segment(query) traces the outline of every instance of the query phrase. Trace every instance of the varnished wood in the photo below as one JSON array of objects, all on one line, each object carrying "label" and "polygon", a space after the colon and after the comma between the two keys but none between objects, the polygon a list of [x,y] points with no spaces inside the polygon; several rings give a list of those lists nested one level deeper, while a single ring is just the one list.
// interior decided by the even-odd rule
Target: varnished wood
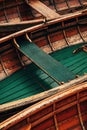
[{"label": "varnished wood", "polygon": [[77,106],[79,119],[81,124],[82,130],[86,130],[84,126],[82,117],[81,112],[79,99],[79,93],[77,93]]},{"label": "varnished wood", "polygon": [[[31,24],[32,22],[37,24],[37,23],[41,23],[39,25],[25,29],[0,39],[1,51],[3,50],[3,47],[2,46],[4,45],[5,49],[7,48],[7,46],[5,46],[6,43],[8,45],[9,40],[10,41],[10,45],[13,44],[13,40],[15,42],[15,39],[18,38],[20,36],[27,37],[29,35],[29,40],[37,40],[35,42],[37,45],[47,52],[46,53],[50,53],[69,45],[74,45],[75,44],[75,39],[77,39],[78,43],[81,41],[87,41],[86,39],[86,24],[87,24],[86,20],[87,10],[79,11],[75,13],[72,13],[67,15],[62,15],[62,17],[58,17],[59,18],[51,21],[45,21],[47,19],[41,18],[42,19],[32,20],[26,22],[19,22],[15,24],[15,23],[0,24],[1,28],[3,28],[4,27],[4,31],[8,33],[8,31],[10,29],[11,33],[16,30],[15,28],[18,27],[22,25],[22,27],[25,26],[28,27],[29,24]],[[49,114],[49,118],[52,119],[52,125],[51,128],[54,128],[55,129],[55,126],[56,126],[56,129],[59,129],[60,130],[61,126],[63,124],[63,128],[64,128],[64,125],[67,128],[70,127],[70,129],[73,129],[75,123],[77,125],[77,129],[79,128],[80,130],[82,128],[84,129],[83,126],[84,125],[85,128],[85,122],[86,122],[86,112],[79,109],[85,109],[80,105],[85,102],[87,97],[85,96],[86,94],[81,94],[84,95],[80,100],[79,103],[75,97],[76,100],[68,104],[61,107],[65,102],[59,103],[60,108],[58,110],[56,110],[56,103],[53,103],[54,104],[53,111],[56,111]],[[24,106],[34,104],[35,102],[41,101],[41,100],[50,96],[54,95],[56,93],[60,95],[63,91],[65,92],[66,91],[68,90],[71,91],[73,85],[75,85],[75,89],[77,87],[77,84],[84,82],[87,80],[87,75],[80,77],[78,76],[80,78],[75,79],[63,85],[62,84],[59,86],[59,88],[56,86],[57,88],[41,93],[37,95],[35,95],[31,97],[25,98],[14,102],[6,103],[6,104],[0,105],[0,112],[5,112],[9,110],[10,112],[8,113],[9,116],[10,112],[15,111],[13,109],[16,108],[16,110],[20,111],[20,107],[22,108]],[[12,47],[13,48],[4,52],[3,54],[0,55],[1,56],[1,61],[3,59],[3,56],[6,57],[4,59],[7,59],[8,61],[10,61],[10,64],[8,63],[7,66],[4,68],[2,64],[2,68],[1,71],[3,71],[3,74],[5,74],[4,78],[7,77],[7,75],[10,75],[28,64],[30,64],[32,62],[27,59],[26,61],[28,61],[27,64],[26,63],[25,60],[23,60],[23,57],[26,59],[26,57],[25,57],[16,50],[15,47]],[[74,111],[79,111],[77,112],[78,115],[73,115],[73,118],[71,118],[69,119],[69,122],[71,121],[71,124],[69,123],[69,126],[68,126],[68,117],[66,121],[66,124],[63,121],[59,122],[59,120],[56,113],[61,114],[64,111],[71,108],[74,109]],[[45,121],[46,118],[48,120],[48,116],[44,117],[41,118],[42,120],[40,120],[36,122],[34,124],[32,123],[32,125],[30,124],[31,121],[30,121],[31,118],[30,117],[27,117],[24,122],[25,122],[23,127],[20,128],[20,130],[22,129],[26,129],[26,130],[31,128],[37,124],[41,121],[46,123]],[[10,57],[12,58],[11,56],[16,55],[16,59],[18,59],[18,61],[14,60],[14,63],[11,62]],[[19,17],[21,17],[20,12],[19,12],[19,4],[18,3],[16,9],[17,9],[18,15]],[[6,17],[7,17],[7,13],[5,9],[5,18],[7,22],[9,22]],[[52,29],[51,26],[53,27],[54,26],[55,28],[53,28],[54,29],[54,32],[52,32],[51,28]],[[84,49],[82,49],[86,51],[87,49],[85,45]],[[11,72],[8,71],[9,70],[9,68],[12,69]],[[41,30],[41,34],[42,34],[40,37],[39,34]],[[67,117],[66,112],[65,112],[65,117]],[[43,86],[44,90],[46,90],[46,88]],[[3,32],[2,29],[0,29],[1,32]],[[15,66],[13,71],[13,68],[11,67]],[[60,118],[62,120],[62,116],[60,116]],[[5,60],[4,60],[4,64],[6,63]],[[23,20],[23,18],[20,18],[21,20]],[[7,28],[6,28],[8,26],[8,28],[9,28],[7,31]],[[43,41],[41,41],[41,36]],[[12,49],[14,50],[14,52],[12,52]],[[77,109],[76,108],[75,106],[78,106]],[[21,126],[20,123],[18,127]],[[12,28],[14,24],[14,28]],[[56,29],[56,25],[58,25]],[[10,52],[10,56],[9,56],[9,52]],[[69,9],[70,7],[67,6]],[[71,12],[74,12],[74,11],[71,11]],[[59,23],[61,26],[59,26]],[[76,27],[73,29],[73,27]],[[42,37],[42,35],[45,35]],[[43,37],[46,37],[43,39]],[[46,38],[46,41],[44,40]],[[6,72],[7,72],[7,75],[6,75]],[[78,89],[75,90],[78,91]],[[71,113],[74,113],[71,111]],[[15,130],[16,128],[14,127]],[[16,54],[16,52],[18,53]],[[69,89],[69,87],[71,88]],[[39,109],[37,111],[39,111]],[[11,109],[12,111],[10,111]],[[72,122],[74,123],[72,124]],[[53,126],[55,124],[55,126]],[[73,119],[74,119],[74,122]],[[13,127],[12,127],[13,130]],[[72,96],[72,94],[71,95]]]},{"label": "varnished wood", "polygon": [[[78,104],[77,98],[78,97],[74,98],[79,92],[79,103],[82,104],[82,102],[87,102],[87,83],[85,82],[86,83],[79,84],[70,88],[65,91],[63,91],[58,95],[59,94],[54,94],[53,96],[46,99],[24,110],[10,118],[5,121],[1,123],[0,128],[4,130],[7,129],[11,130],[11,129],[15,130],[13,129],[19,128],[19,130],[21,130],[23,127],[27,130],[27,128],[28,124],[25,124],[26,121],[29,117],[29,125],[31,129],[38,129],[42,127],[47,128],[48,128],[49,123],[45,127],[45,123],[43,127],[43,124],[46,120],[52,121],[50,120],[53,119],[53,116],[56,115],[57,122],[59,127],[59,130],[63,130],[63,128],[66,128],[71,129],[73,125],[74,128],[75,127],[79,125],[79,118],[76,105]],[[81,123],[86,122],[87,113],[86,104],[85,105],[85,109],[83,106],[84,110],[80,112],[82,114],[84,118]],[[48,109],[48,106],[50,111],[50,112],[46,114],[47,115],[42,114],[42,116],[40,116],[41,112],[46,112],[43,110]],[[51,110],[51,106],[55,103],[55,109]],[[61,114],[64,115],[65,114],[64,121],[62,120],[63,116],[61,118]],[[85,95],[86,98],[84,98],[84,90],[86,92]],[[60,116],[61,120],[58,119],[58,116]],[[70,119],[65,118],[67,115]],[[65,123],[63,122],[68,122],[69,123],[68,125]],[[61,105],[59,108],[56,106]],[[73,100],[71,102],[71,96]],[[36,120],[32,118],[36,117]],[[86,129],[86,126],[84,126],[84,129]],[[72,116],[72,117],[69,116],[73,115]],[[24,126],[22,125],[23,123],[24,125]],[[83,96],[81,96],[82,94]],[[42,125],[40,125],[41,123]],[[54,123],[53,125],[55,125]],[[67,112],[69,113],[66,113]],[[73,121],[73,124],[72,123]]]},{"label": "varnished wood", "polygon": [[7,76],[8,76],[8,72],[6,70],[3,62],[0,56],[0,62],[4,71],[6,75]]},{"label": "varnished wood", "polygon": [[49,8],[41,2],[38,0],[30,0],[28,1],[26,0],[27,4],[29,5],[40,13],[47,19],[49,20],[54,19],[60,17],[60,15],[59,15],[55,12]]},{"label": "varnished wood", "polygon": [[[86,9],[87,3],[81,0],[74,1],[74,2],[66,0],[66,1],[56,0],[56,1],[54,0],[50,2],[49,0],[36,0],[38,1],[32,0],[24,0],[16,1],[18,0],[12,1],[11,0],[10,5],[8,0],[2,0],[0,1],[2,6],[0,8],[1,12],[0,23],[0,33],[3,33],[3,31],[5,32],[4,34],[0,36],[1,37],[6,36],[6,35],[22,29],[24,29],[34,25],[46,22],[48,20],[59,18],[63,16],[64,14],[68,14],[76,12],[79,10],[84,11],[85,14],[87,12],[83,10]],[[12,14],[9,12],[13,12],[14,15],[10,15]],[[11,4],[11,2],[12,2],[12,6]],[[45,8],[40,8],[43,7]],[[5,27],[7,28],[4,28]]]},{"label": "varnished wood", "polygon": [[64,16],[55,20],[53,20],[49,22],[46,23],[48,24],[40,24],[33,27],[28,28],[17,32],[10,35],[2,38],[0,39],[0,43],[2,43],[6,41],[6,40],[10,40],[12,37],[16,37],[20,35],[23,35],[25,33],[29,33],[27,32],[33,31],[37,29],[39,29],[43,27],[47,27],[45,26],[50,25],[54,23],[65,21],[70,19],[73,18],[85,15],[82,10],[81,12],[75,13],[68,15],[66,16],[68,17]]},{"label": "varnished wood", "polygon": [[[57,47],[60,46],[62,48],[68,45],[67,44],[65,41],[65,43],[63,46],[62,40],[64,40],[68,39],[70,38],[68,37],[73,37],[74,35],[73,33],[69,31],[67,37],[67,27],[70,29],[72,25],[77,27],[77,23],[76,23],[72,22],[70,26],[69,24],[69,28],[67,23],[66,25],[65,23],[69,22],[69,19],[71,22],[73,17],[75,20],[75,22],[78,22],[78,24],[81,32],[81,26],[85,29],[86,29],[86,23],[84,18],[85,16],[83,12],[82,10],[82,12],[74,13],[71,15],[71,14],[66,17],[65,16],[49,22],[46,23],[48,24],[41,24],[34,27],[29,28],[15,33],[8,36],[0,39],[0,44],[1,46],[5,44],[4,42],[8,42],[10,39],[10,45],[13,44],[13,40],[15,41],[14,39],[20,36],[28,37],[26,36],[29,35],[29,39],[30,37],[33,41],[33,38],[32,38],[35,32],[37,33],[34,35],[37,35],[39,30],[42,30],[43,34],[47,33],[46,39],[47,38],[48,38],[47,41],[48,39],[47,43],[44,44],[40,43],[40,46],[43,50],[45,45],[46,49],[47,54],[48,53],[49,53],[48,49],[50,48],[51,52],[58,50],[60,48],[56,48],[57,45]],[[43,93],[40,97],[39,94],[36,98],[36,96],[28,98],[23,100],[22,98],[22,100],[9,104],[11,103],[1,105],[1,110],[3,107],[3,111],[5,110],[12,109],[16,107],[18,107],[26,105],[31,103],[35,103],[37,101],[41,100],[46,97],[51,95],[51,94],[55,93],[55,89],[52,93],[48,94],[50,93]],[[21,55],[20,59],[17,53],[17,56],[18,61],[15,60],[14,62],[17,66],[15,68],[10,74],[8,73],[9,75],[13,73],[21,68],[22,68],[22,63],[24,67],[25,65],[26,67],[26,64],[24,60],[21,61],[22,57]],[[65,31],[66,38],[67,39],[65,39],[65,36],[64,38],[63,36],[61,41],[60,38],[59,33],[61,29]],[[55,30],[53,34],[52,34],[50,30],[49,31],[50,26],[53,26],[57,29],[56,30],[57,35],[55,35],[55,34]],[[5,57],[6,59],[7,57],[11,63],[10,59],[9,52],[10,51],[11,52],[13,50],[8,51],[4,53],[4,55],[6,55]],[[57,28],[55,26],[57,24],[61,24],[62,26],[62,22],[64,23],[64,27],[60,28],[62,27]],[[14,64],[13,65],[11,64],[9,65],[8,63],[8,67],[4,69],[6,69],[7,72],[9,67],[9,66],[13,66]],[[79,18],[82,17],[83,19],[76,21],[76,17],[77,18]],[[82,78],[83,80],[81,82],[86,80],[86,78],[84,75]],[[68,43],[71,45],[75,44],[77,43],[71,42]],[[14,52],[15,53],[11,53],[10,54],[11,56],[16,55],[16,53]],[[54,46],[55,42],[58,42],[56,46],[55,44],[55,49]],[[79,35],[79,33],[78,30],[74,30],[73,28],[74,31],[73,32],[77,31]],[[55,41],[52,41],[52,38],[54,38]],[[6,50],[7,47],[8,46],[4,46]],[[32,63],[31,62],[30,60],[28,64]],[[86,31],[85,30],[84,29],[82,33]],[[3,47],[1,47],[1,50],[3,50]],[[3,58],[3,54],[1,56],[1,58]],[[46,90],[44,86],[43,85],[44,90]],[[49,45],[49,41],[51,45],[50,46]],[[57,93],[59,91],[59,87],[58,89]],[[15,50],[15,48],[11,48],[13,49]],[[75,83],[79,81],[76,79],[77,81]],[[47,48],[48,46],[50,47],[48,48]],[[4,78],[6,76],[5,74]],[[72,84],[69,85],[72,86]],[[40,41],[40,36],[39,39]],[[36,41],[35,43],[37,44]],[[52,35],[53,35],[54,35],[53,37]],[[81,37],[80,38],[81,40]],[[38,45],[39,47],[39,44]],[[17,65],[18,64],[20,65]],[[13,105],[14,104],[16,105]],[[54,37],[55,36],[55,38]]]}]

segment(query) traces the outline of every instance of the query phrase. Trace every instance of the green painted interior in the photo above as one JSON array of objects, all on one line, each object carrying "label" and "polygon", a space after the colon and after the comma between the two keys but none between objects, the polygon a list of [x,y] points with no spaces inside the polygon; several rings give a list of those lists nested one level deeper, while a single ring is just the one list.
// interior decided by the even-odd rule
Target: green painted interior
[{"label": "green painted interior", "polygon": [[18,43],[20,47],[19,48],[20,51],[25,55],[36,65],[47,74],[53,79],[57,82],[59,83],[60,82],[69,82],[67,81],[71,80],[75,78],[75,75],[63,65],[59,62],[56,60],[51,56],[47,54],[43,51],[42,50],[42,49],[38,47],[38,46],[33,43],[29,42],[30,41],[23,39],[25,40],[21,40],[16,43]]},{"label": "green painted interior", "polygon": [[[58,84],[51,78],[41,70],[35,65],[33,63],[29,65],[13,74],[7,78],[1,81],[0,84],[0,104],[1,104],[13,101],[20,99],[37,94],[41,92],[45,91],[58,86]],[[63,49],[52,53],[51,56],[62,63],[62,64],[75,74],[78,75],[84,75],[82,74],[87,73],[87,53],[83,51],[78,52],[80,53],[74,54],[72,53],[74,49],[78,48],[78,47],[82,46],[82,44],[78,44],[80,45],[77,45],[69,47]]]}]

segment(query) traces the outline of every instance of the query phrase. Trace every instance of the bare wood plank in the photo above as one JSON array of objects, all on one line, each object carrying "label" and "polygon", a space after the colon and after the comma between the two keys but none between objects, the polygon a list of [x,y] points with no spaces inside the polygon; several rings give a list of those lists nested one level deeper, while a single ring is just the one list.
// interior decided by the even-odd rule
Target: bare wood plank
[{"label": "bare wood plank", "polygon": [[8,29],[10,32],[14,31],[12,32],[16,31],[20,31],[20,30],[34,26],[38,24],[44,23],[45,21],[45,19],[36,19],[36,20],[22,21],[23,22],[11,23],[13,22],[8,23],[0,24],[0,33],[4,32],[8,32]]},{"label": "bare wood plank", "polygon": [[60,15],[55,12],[51,9],[49,8],[44,4],[38,0],[28,0],[30,1],[26,0],[27,4],[40,13],[48,19],[54,19],[60,17]]}]

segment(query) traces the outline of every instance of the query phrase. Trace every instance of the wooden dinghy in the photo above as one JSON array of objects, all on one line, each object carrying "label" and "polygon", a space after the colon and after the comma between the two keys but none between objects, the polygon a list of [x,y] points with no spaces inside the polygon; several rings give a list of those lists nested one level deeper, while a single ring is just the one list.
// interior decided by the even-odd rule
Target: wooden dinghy
[{"label": "wooden dinghy", "polygon": [[45,1],[39,0],[29,0],[31,1],[19,0],[21,1],[16,0],[12,1],[13,0],[7,1],[9,0],[1,0],[0,3],[0,37],[7,36],[5,35],[10,34],[12,33],[31,26],[34,25],[42,23],[46,23],[46,21],[62,17],[62,15],[75,12],[78,11],[86,9],[87,5],[87,2],[84,0],[76,0],[73,2],[72,0],[68,1],[70,0],[63,1],[65,0],[60,1],[62,0],[55,1],[55,0],[52,1],[50,0],[43,0]]},{"label": "wooden dinghy", "polygon": [[24,110],[18,113],[4,121],[0,124],[0,129],[3,130],[16,130],[14,129],[21,130],[87,130],[87,82],[86,82],[79,84],[69,88],[68,89],[63,91],[48,98],[39,102]]},{"label": "wooden dinghy", "polygon": [[[11,109],[16,108],[34,103],[52,95],[60,90],[62,91],[61,85],[64,84],[64,88],[73,86],[74,85],[84,82],[87,80],[87,75],[83,75],[87,72],[87,52],[86,54],[87,48],[86,44],[87,38],[87,23],[86,21],[87,13],[85,9],[83,13],[83,10],[82,12],[74,13],[73,15],[69,15],[66,17],[59,18],[55,20],[51,21],[46,24],[41,24],[34,27],[28,28],[24,30],[15,33],[0,39],[0,76],[1,80],[0,85],[0,111],[1,113]],[[0,119],[3,120],[1,117]],[[47,54],[50,53],[50,55]],[[80,78],[75,78],[78,77]]]}]

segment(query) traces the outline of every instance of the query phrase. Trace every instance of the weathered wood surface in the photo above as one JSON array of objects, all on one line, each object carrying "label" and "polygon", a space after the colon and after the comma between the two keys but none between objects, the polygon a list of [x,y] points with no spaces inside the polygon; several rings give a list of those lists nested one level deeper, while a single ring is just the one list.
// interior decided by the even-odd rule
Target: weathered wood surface
[{"label": "weathered wood surface", "polygon": [[3,32],[5,33],[6,32],[12,32],[13,31],[14,32],[19,31],[23,29],[28,28],[32,26],[34,26],[45,22],[45,20],[43,19],[37,19],[35,20],[23,21],[15,23],[11,22],[7,23],[3,24],[5,23],[1,24],[0,25],[0,33],[4,33]]},{"label": "weathered wood surface", "polygon": [[[33,129],[37,130],[41,128],[44,130],[44,126],[46,128],[50,128],[54,126],[60,130],[69,129],[73,128],[73,127],[78,129],[79,128],[85,130],[86,130],[87,126],[87,106],[87,82],[83,83],[82,83],[69,88],[68,89],[63,91],[58,94],[54,94],[54,95],[24,110],[13,116],[0,124],[0,129],[4,129],[3,130],[7,129],[12,130],[17,128],[20,130],[22,130],[24,127],[25,129],[25,130],[29,129]],[[54,123],[53,122],[51,126],[52,119]],[[59,117],[61,118],[58,118]],[[50,121],[47,121],[48,120]]]},{"label": "weathered wood surface", "polygon": [[[48,25],[49,25],[49,26],[53,24],[60,23],[58,22],[63,22],[67,20],[67,21],[72,19],[73,18],[78,18],[79,16],[83,16],[84,18],[84,13],[87,14],[87,12],[86,11],[82,12],[84,11],[73,14],[66,16],[68,17],[64,16],[63,18],[56,19],[58,20],[54,20],[50,22],[49,22],[45,25],[46,24],[41,24],[37,26],[26,29],[16,33],[10,35],[4,38],[0,39],[0,41],[2,45],[0,46],[2,46],[4,41],[7,41],[13,39],[15,37],[16,37],[26,34],[28,31],[29,33],[40,29],[43,29],[43,33],[44,31],[45,26],[47,29]],[[84,28],[86,28],[86,24],[87,24],[86,20],[84,21],[82,21],[81,24],[84,25]],[[56,38],[59,36],[57,34],[55,38],[58,40],[56,41],[60,40]],[[71,35],[71,34],[67,36],[69,37],[65,39],[68,39]],[[63,43],[61,42],[59,43],[58,44],[58,45]],[[70,44],[73,44],[73,42],[70,42]],[[44,97],[40,97],[39,99],[43,98]],[[38,98],[37,100],[38,96],[36,99],[38,102]],[[33,101],[29,101],[31,102],[35,101],[34,99]],[[69,34],[70,30],[69,30],[68,34]],[[73,38],[73,34],[72,34],[72,38]],[[7,53],[8,52],[5,53],[6,55]],[[12,54],[15,55],[15,54],[16,53]],[[21,105],[20,102],[19,105]],[[84,32],[83,28],[82,29]],[[76,36],[75,39],[77,36],[76,34]],[[7,54],[6,56],[7,59]],[[69,28],[71,29],[71,27]],[[82,31],[81,33],[83,33]],[[7,67],[6,69],[8,69]],[[30,100],[32,100],[31,98]],[[23,99],[22,101],[24,101]],[[85,25],[84,24],[85,22]],[[78,33],[78,30],[77,31]],[[66,31],[65,32],[66,34]],[[5,62],[4,63],[5,65]]]},{"label": "weathered wood surface", "polygon": [[[33,8],[36,8],[36,10],[31,8],[31,7],[26,4],[25,0],[15,1],[10,1],[10,3],[5,0],[1,0],[0,3],[0,31],[1,35],[0,37],[2,37],[12,33],[31,26],[36,24],[40,24],[39,19],[41,18],[44,20],[42,21],[43,23],[45,18],[45,22],[49,19],[59,18],[63,16],[64,14],[68,14],[73,13],[79,10],[80,11],[86,9],[87,3],[86,1],[81,0],[67,1],[69,0],[63,1],[61,3],[61,0],[57,1],[44,0],[40,1],[39,0],[35,1],[35,0],[30,1],[26,0],[29,5],[30,2],[30,4],[32,3]],[[5,28],[4,29],[3,22],[5,26]],[[31,20],[33,21],[31,24]],[[12,11],[13,13],[13,14],[11,13]],[[42,16],[41,14],[42,12]],[[26,25],[26,21],[27,23]],[[25,23],[25,27],[24,26]],[[47,17],[49,18],[46,18]],[[37,21],[39,22],[36,22]],[[7,24],[8,23],[10,24]],[[3,33],[4,32],[6,33]]]},{"label": "weathered wood surface", "polygon": [[44,4],[38,0],[28,0],[30,1],[26,0],[27,4],[33,8],[40,13],[47,19],[49,20],[58,18],[59,16],[60,18],[60,15],[52,10]]},{"label": "weathered wood surface", "polygon": [[6,41],[11,39],[11,38],[19,36],[24,34],[25,33],[33,31],[37,29],[39,29],[43,27],[47,27],[49,25],[60,22],[68,20],[74,18],[81,16],[85,16],[83,15],[87,14],[87,12],[85,9],[84,11],[80,11],[73,13],[67,15],[67,18],[65,14],[64,16],[54,20],[47,22],[47,24],[43,24],[43,23],[35,26],[33,27],[32,27],[25,29],[22,30],[9,35],[10,36],[6,36],[2,38],[0,38],[0,43],[2,43]]}]

